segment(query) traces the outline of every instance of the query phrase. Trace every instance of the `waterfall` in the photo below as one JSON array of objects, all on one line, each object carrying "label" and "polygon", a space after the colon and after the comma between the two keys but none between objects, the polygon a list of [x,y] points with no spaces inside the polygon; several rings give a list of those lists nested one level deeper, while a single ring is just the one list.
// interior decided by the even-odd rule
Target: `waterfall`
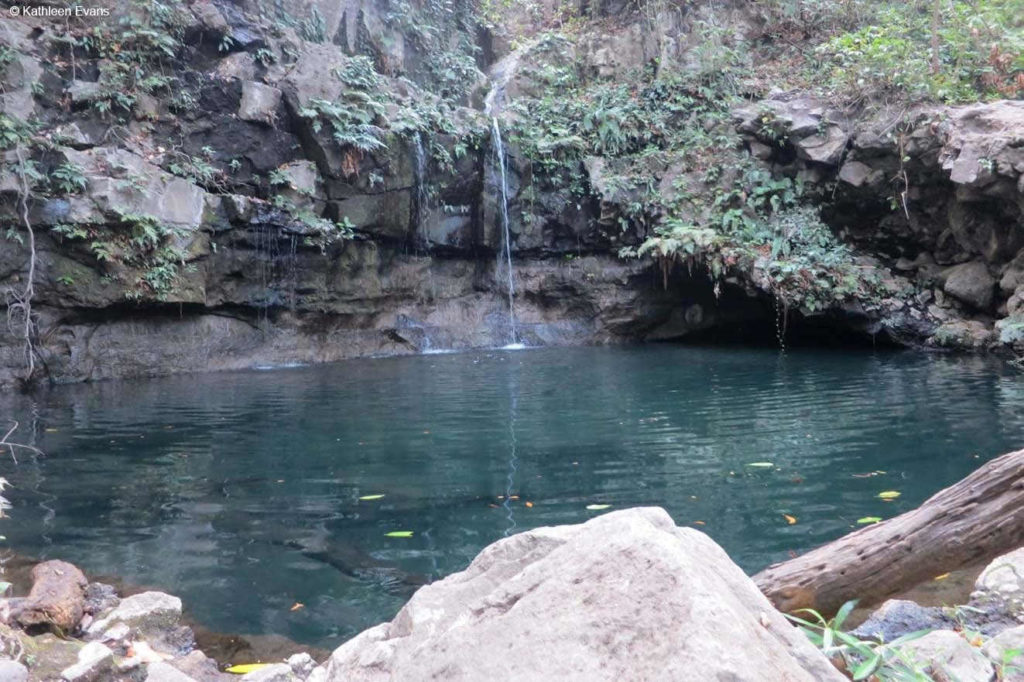
[{"label": "waterfall", "polygon": [[413,216],[416,238],[423,249],[427,251],[428,243],[426,231],[426,224],[428,216],[428,196],[426,178],[426,157],[421,133],[417,132],[414,141],[414,173],[415,191],[413,209]]},{"label": "waterfall", "polygon": [[499,272],[502,259],[507,267],[507,285],[509,309],[510,337],[508,348],[522,347],[518,340],[514,303],[514,278],[512,266],[511,245],[508,205],[509,203],[507,173],[507,160],[500,129],[498,118],[492,117],[493,125],[492,141],[494,150],[495,161],[499,170],[501,194],[501,220],[503,232],[503,254],[499,254]]}]

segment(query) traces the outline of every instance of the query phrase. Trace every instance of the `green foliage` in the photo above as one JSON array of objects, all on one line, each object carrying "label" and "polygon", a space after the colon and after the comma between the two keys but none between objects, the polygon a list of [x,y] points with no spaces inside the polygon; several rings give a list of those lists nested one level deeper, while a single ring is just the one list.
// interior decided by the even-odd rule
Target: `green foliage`
[{"label": "green foliage", "polygon": [[323,43],[327,41],[327,30],[326,21],[316,6],[313,6],[310,16],[303,20],[298,27],[299,35],[305,40],[317,43]]},{"label": "green foliage", "polygon": [[70,163],[64,163],[53,170],[50,174],[50,183],[60,194],[75,194],[84,191],[87,185],[87,181],[82,171],[77,165]]},{"label": "green foliage", "polygon": [[171,161],[166,164],[166,170],[173,174],[187,179],[205,188],[217,191],[224,191],[227,185],[224,171],[216,167],[212,162],[216,152],[211,147],[204,147],[201,151],[201,156],[195,156],[173,151],[170,155]]},{"label": "green foliage", "polygon": [[900,646],[926,635],[928,631],[913,632],[887,643],[880,643],[870,640],[861,640],[842,630],[842,626],[857,603],[851,600],[842,606],[834,619],[828,620],[814,610],[804,609],[799,612],[808,614],[810,620],[795,616],[787,615],[828,658],[841,657],[854,681],[873,679],[882,682],[931,682],[932,678],[921,664],[916,663],[914,659],[900,650]]},{"label": "green foliage", "polygon": [[808,312],[818,311],[853,297],[868,301],[875,297],[878,283],[855,263],[851,252],[822,222],[816,210],[802,204],[802,191],[798,184],[787,178],[774,178],[768,170],[749,163],[730,189],[719,190],[705,224],[696,224],[671,216],[635,252],[627,250],[623,255],[652,256],[661,263],[666,274],[673,263],[680,262],[691,268],[699,264],[704,266],[713,280],[720,281],[732,270],[740,270],[788,305],[795,305]]},{"label": "green foliage", "polygon": [[63,42],[67,43],[72,51],[79,51],[100,60],[100,80],[102,92],[92,105],[101,113],[128,114],[141,94],[179,92],[184,89],[178,78],[167,74],[167,65],[177,62],[182,46],[183,28],[185,24],[180,5],[174,2],[133,0],[131,7],[119,20],[116,25],[102,24],[94,26],[91,31],[64,37]]},{"label": "green foliage", "polygon": [[[928,99],[957,102],[989,97],[1014,97],[1024,95],[1024,15],[1017,0],[938,1],[886,4],[866,24],[825,41],[814,51],[820,62],[820,71],[833,89],[862,96]],[[932,12],[937,6],[939,13],[936,18]],[[933,66],[933,45],[937,50]]]},{"label": "green foliage", "polygon": [[314,132],[320,132],[325,124],[329,127],[332,138],[341,146],[351,148],[361,153],[376,151],[386,146],[383,140],[384,129],[377,123],[382,122],[386,110],[385,101],[380,99],[381,79],[367,57],[352,57],[334,74],[347,86],[335,102],[322,99],[313,99],[299,112],[301,117],[311,119]]}]

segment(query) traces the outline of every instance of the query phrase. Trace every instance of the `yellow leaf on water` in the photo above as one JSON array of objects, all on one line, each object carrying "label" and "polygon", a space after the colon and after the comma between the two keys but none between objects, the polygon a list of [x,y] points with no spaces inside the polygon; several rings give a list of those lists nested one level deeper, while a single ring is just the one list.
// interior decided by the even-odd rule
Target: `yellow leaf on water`
[{"label": "yellow leaf on water", "polygon": [[900,497],[901,493],[897,491],[883,491],[878,494],[877,497],[884,500],[892,500]]},{"label": "yellow leaf on water", "polygon": [[58,432],[58,429],[56,428],[46,428],[45,431],[49,433]]},{"label": "yellow leaf on water", "polygon": [[226,669],[226,672],[242,675],[262,669],[270,666],[272,664],[264,663],[257,663],[253,664],[241,664],[232,666]]},{"label": "yellow leaf on water", "polygon": [[361,501],[369,501],[378,500],[383,498],[386,496],[383,494],[372,494],[370,495],[365,495],[358,498]]},{"label": "yellow leaf on water", "polygon": [[695,525],[699,525],[703,526],[706,525],[704,521],[701,521],[699,520],[694,522]]},{"label": "yellow leaf on water", "polygon": [[790,526],[797,523],[797,518],[791,515],[785,514],[783,514],[784,517]]},{"label": "yellow leaf on water", "polygon": [[867,517],[863,517],[857,520],[857,523],[862,525],[869,524],[879,523],[882,519],[881,517],[873,516],[869,516]]},{"label": "yellow leaf on water", "polygon": [[949,574],[948,572],[937,576],[932,579],[935,581],[939,581],[944,580],[950,576],[950,572]]},{"label": "yellow leaf on water", "polygon": [[386,533],[385,537],[392,538],[411,538],[413,535],[413,531],[394,531]]}]

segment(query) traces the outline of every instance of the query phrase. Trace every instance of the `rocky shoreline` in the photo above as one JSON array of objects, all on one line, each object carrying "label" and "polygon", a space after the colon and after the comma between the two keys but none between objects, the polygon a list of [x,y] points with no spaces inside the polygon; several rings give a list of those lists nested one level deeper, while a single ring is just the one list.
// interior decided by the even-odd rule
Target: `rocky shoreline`
[{"label": "rocky shoreline", "polygon": [[[152,590],[121,598],[112,586],[88,580],[75,566],[58,560],[40,563],[32,569],[33,586],[27,596],[0,598],[0,680],[15,682],[336,682],[358,680],[489,679],[659,679],[844,680],[842,657],[826,649],[824,653],[778,612],[714,542],[698,531],[677,527],[661,508],[638,508],[606,514],[579,525],[540,528],[501,540],[484,549],[467,569],[420,589],[392,621],[362,632],[319,662],[307,653],[257,662],[265,664],[243,674],[232,674],[197,647],[195,633],[183,622],[181,599]],[[906,600],[888,600],[851,634],[863,641],[889,642],[916,631],[930,631],[884,655],[927,679],[972,682],[1024,679],[1024,546],[990,563],[979,575],[967,605],[928,608]]]}]

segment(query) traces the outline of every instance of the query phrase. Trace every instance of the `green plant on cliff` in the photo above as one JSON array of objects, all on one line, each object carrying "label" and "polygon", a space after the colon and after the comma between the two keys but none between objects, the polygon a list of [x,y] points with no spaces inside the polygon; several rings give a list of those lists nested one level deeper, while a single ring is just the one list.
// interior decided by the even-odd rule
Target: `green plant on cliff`
[{"label": "green plant on cliff", "polygon": [[178,77],[168,73],[170,67],[179,61],[185,22],[181,3],[155,0],[133,0],[128,9],[117,21],[96,25],[86,32],[73,32],[61,39],[72,52],[99,60],[101,93],[92,102],[98,112],[124,115],[131,111],[141,94],[183,92],[184,88]]},{"label": "green plant on cliff", "polygon": [[302,117],[312,120],[313,131],[318,133],[326,126],[335,142],[342,147],[354,151],[357,155],[382,149],[386,146],[383,140],[384,131],[381,126],[386,110],[386,99],[382,99],[380,92],[384,90],[382,79],[376,72],[371,61],[365,57],[353,57],[346,61],[343,67],[335,71],[335,77],[341,80],[345,87],[337,100],[312,99],[299,113]]}]

